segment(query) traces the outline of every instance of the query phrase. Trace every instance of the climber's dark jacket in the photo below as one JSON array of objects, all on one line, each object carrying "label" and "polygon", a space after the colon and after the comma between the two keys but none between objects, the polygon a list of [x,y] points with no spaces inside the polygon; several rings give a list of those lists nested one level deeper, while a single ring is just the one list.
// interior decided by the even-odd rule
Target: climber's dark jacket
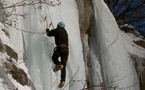
[{"label": "climber's dark jacket", "polygon": [[68,35],[66,30],[64,29],[66,28],[60,27],[55,28],[57,29],[52,29],[51,31],[48,29],[46,29],[47,36],[54,36],[55,38],[55,42],[56,46],[59,46],[63,44],[67,46],[68,46]]},{"label": "climber's dark jacket", "polygon": [[[58,65],[62,64],[64,66],[62,70],[61,71],[61,81],[65,81],[66,74],[66,70],[65,67],[66,69],[66,64],[68,57],[69,53],[68,42],[68,35],[66,30],[64,29],[66,28],[60,27],[59,26],[55,29],[52,29],[50,32],[49,29],[46,29],[47,36],[54,36],[55,40],[56,47],[54,48],[54,52],[52,56],[53,63],[56,65]],[[61,61],[58,60],[59,57],[61,57]]]}]

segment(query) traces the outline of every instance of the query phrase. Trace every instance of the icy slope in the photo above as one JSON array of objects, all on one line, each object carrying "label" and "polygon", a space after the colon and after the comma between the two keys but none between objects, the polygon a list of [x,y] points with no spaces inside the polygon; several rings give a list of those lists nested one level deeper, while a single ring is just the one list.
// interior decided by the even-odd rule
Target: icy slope
[{"label": "icy slope", "polygon": [[[109,10],[102,0],[94,0],[95,19],[95,26],[92,35],[92,42],[93,46],[96,50],[96,54],[98,51],[98,56],[100,60],[102,68],[102,73],[105,85],[108,90],[115,88],[116,88],[117,90],[122,89],[139,90],[139,83],[137,77],[137,75],[132,62],[127,52],[125,46],[124,48],[124,43],[122,39],[121,38],[119,29],[114,18]],[[98,39],[97,40],[95,43],[94,38]],[[96,47],[97,46],[99,47]]]},{"label": "icy slope", "polygon": [[10,41],[10,36],[6,30],[8,28],[4,27],[0,22],[0,90],[17,90],[15,89],[24,90],[36,90],[31,81],[29,80],[26,67],[22,60],[19,59],[18,56],[17,52],[15,50],[16,47],[13,46]]}]

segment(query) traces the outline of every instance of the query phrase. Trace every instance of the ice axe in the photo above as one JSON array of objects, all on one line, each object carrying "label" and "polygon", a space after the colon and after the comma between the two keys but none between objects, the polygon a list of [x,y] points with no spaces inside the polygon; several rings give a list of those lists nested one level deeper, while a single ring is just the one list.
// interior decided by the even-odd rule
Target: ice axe
[{"label": "ice axe", "polygon": [[51,25],[54,30],[54,27],[51,21],[51,23],[50,23],[48,28],[48,21],[46,16],[44,19],[46,29],[47,27],[48,29]]},{"label": "ice axe", "polygon": [[45,26],[47,28],[48,28],[48,24],[47,17],[44,18]]}]

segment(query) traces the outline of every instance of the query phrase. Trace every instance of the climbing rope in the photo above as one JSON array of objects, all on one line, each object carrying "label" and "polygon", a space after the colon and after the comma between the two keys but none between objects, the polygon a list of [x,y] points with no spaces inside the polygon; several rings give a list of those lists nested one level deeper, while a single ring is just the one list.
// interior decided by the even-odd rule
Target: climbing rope
[{"label": "climbing rope", "polygon": [[14,30],[16,30],[27,33],[36,34],[45,34],[47,33],[41,32],[37,32],[27,31],[14,27],[16,26],[10,26],[16,29]]}]

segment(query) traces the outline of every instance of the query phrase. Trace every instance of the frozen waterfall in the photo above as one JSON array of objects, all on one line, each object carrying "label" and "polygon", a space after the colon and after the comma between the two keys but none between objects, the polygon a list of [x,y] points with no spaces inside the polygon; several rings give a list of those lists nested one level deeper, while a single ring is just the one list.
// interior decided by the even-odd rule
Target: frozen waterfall
[{"label": "frozen waterfall", "polygon": [[55,47],[54,42],[54,38],[50,37],[46,37],[46,35],[44,34],[35,34],[37,32],[41,32],[45,33],[45,29],[44,18],[46,15],[48,18],[48,22],[52,21],[53,24],[56,28],[57,22],[62,21],[66,23],[66,29],[69,35],[69,47],[70,53],[69,58],[67,63],[66,82],[65,87],[64,85],[64,90],[74,90],[81,89],[84,87],[85,81],[85,71],[83,57],[82,46],[81,42],[80,35],[78,20],[78,16],[76,4],[74,0],[64,0],[60,2],[63,3],[59,6],[52,7],[47,5],[43,6],[41,10],[37,10],[32,6],[29,7],[24,11],[30,14],[28,18],[24,20],[24,30],[27,30],[35,33],[24,33],[24,43],[25,53],[24,54],[26,66],[28,67],[29,71],[29,73],[33,82],[37,89],[38,90],[56,90],[60,80],[60,72],[59,72],[55,74],[51,69],[55,66],[52,62],[51,57],[53,53],[53,48]]},{"label": "frozen waterfall", "polygon": [[95,21],[94,27],[92,31],[91,38],[91,47],[96,54],[100,61],[102,69],[102,75],[104,83],[106,86],[105,88],[108,90],[114,90],[115,87],[115,90],[139,90],[139,84],[137,76],[137,74],[133,65],[133,63],[128,54],[124,46],[124,42],[125,41],[121,40],[120,31],[114,18],[108,8],[103,1],[104,0],[94,0]]},{"label": "frozen waterfall", "polygon": [[[45,33],[45,28],[44,17],[48,16],[48,22],[53,24],[55,28],[58,22],[62,21],[66,23],[66,29],[69,35],[69,58],[67,63],[66,72],[66,82],[62,90],[80,90],[86,87],[86,77],[83,53],[82,43],[80,34],[79,23],[79,18],[77,6],[75,0],[61,0],[61,4],[57,5],[57,4],[60,0],[42,0],[48,2],[53,1],[57,6],[53,6],[44,4],[38,10],[37,6],[41,6],[38,4],[34,6],[32,5],[25,7],[17,8],[16,12],[26,13],[29,15],[25,18],[19,18],[19,22],[18,27],[24,30],[23,32],[19,31],[9,31],[11,35],[11,41],[18,47],[17,53],[23,49],[24,54],[20,53],[23,58],[28,70],[30,77],[34,84],[37,90],[58,90],[58,86],[60,78],[60,72],[54,73],[52,69],[54,65],[51,59],[53,53],[53,49],[55,46],[53,37],[47,37]],[[115,88],[118,90],[122,89],[131,90],[139,90],[138,80],[137,77],[136,72],[126,50],[125,49],[124,44],[120,37],[119,29],[114,18],[108,8],[104,3],[103,0],[93,0],[95,17],[95,22],[89,38],[90,42],[90,46],[92,58],[91,63],[92,69],[91,73],[93,80],[94,85],[101,83],[105,83],[107,87],[106,88],[110,90]],[[103,79],[98,80],[97,73],[100,78],[100,73],[99,71],[100,67],[97,59],[101,64],[101,71]],[[12,3],[12,0],[5,0],[9,3]],[[14,3],[20,0],[13,0]],[[28,0],[28,3],[32,1],[35,0]]]}]

